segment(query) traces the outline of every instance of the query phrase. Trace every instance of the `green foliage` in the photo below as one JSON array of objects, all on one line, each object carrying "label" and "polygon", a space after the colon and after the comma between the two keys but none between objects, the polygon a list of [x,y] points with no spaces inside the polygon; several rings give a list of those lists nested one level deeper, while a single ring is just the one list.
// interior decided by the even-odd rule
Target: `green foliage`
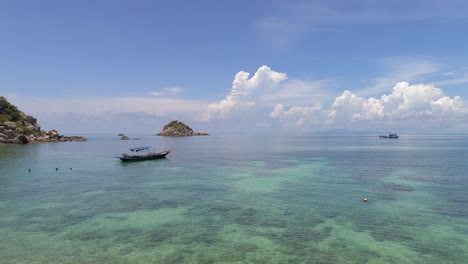
[{"label": "green foliage", "polygon": [[40,132],[32,129],[30,129],[27,127],[23,125],[19,125],[21,126],[18,126],[18,130],[19,130],[23,133],[21,134],[30,135],[32,134],[38,136],[40,135]]},{"label": "green foliage", "polygon": [[191,128],[187,125],[182,122],[181,122],[177,120],[174,120],[170,122],[163,128],[167,128],[171,127],[177,129],[186,129],[191,130]]},{"label": "green foliage", "polygon": [[20,121],[21,118],[20,113],[20,112],[17,108],[17,107],[9,103],[4,97],[0,96],[0,121],[4,122],[5,121],[15,121],[13,122]]}]

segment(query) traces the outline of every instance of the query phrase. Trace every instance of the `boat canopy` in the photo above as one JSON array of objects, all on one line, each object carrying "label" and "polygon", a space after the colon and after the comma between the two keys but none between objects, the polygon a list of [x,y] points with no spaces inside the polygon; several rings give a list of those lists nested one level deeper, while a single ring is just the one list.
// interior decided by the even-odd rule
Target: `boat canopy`
[{"label": "boat canopy", "polygon": [[151,148],[151,146],[139,146],[141,147],[137,147],[129,149],[130,151],[134,151],[136,152],[144,150],[147,150]]}]

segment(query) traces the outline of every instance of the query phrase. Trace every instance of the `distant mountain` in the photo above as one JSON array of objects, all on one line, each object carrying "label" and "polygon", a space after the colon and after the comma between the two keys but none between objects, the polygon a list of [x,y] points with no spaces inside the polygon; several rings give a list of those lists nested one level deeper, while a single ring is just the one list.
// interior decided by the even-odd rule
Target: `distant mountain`
[{"label": "distant mountain", "polygon": [[21,111],[15,106],[8,102],[6,98],[0,95],[0,144],[23,144],[41,142],[54,142],[77,141],[85,141],[85,138],[76,136],[68,137],[61,135],[55,130],[51,130],[47,132],[42,130],[36,119],[33,116],[27,115]]}]

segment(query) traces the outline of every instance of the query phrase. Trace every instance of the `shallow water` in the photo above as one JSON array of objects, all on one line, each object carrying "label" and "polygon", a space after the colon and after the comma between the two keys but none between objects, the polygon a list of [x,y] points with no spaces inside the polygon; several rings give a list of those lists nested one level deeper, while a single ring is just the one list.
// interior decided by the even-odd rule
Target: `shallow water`
[{"label": "shallow water", "polygon": [[[374,135],[333,135],[285,134],[281,135],[216,135],[205,137],[173,138],[142,136],[140,140],[120,141],[115,135],[91,135],[87,142],[50,143],[21,146],[0,146],[0,263],[468,263],[468,257],[468,145],[467,136],[460,135],[428,136],[402,135],[399,140],[380,139]],[[148,144],[172,151],[167,159],[124,164],[115,158],[128,148]]]}]

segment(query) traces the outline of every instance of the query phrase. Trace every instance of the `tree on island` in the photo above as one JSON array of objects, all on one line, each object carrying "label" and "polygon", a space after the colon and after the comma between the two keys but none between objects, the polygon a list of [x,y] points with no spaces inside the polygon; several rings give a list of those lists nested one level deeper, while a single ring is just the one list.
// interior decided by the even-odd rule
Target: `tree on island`
[{"label": "tree on island", "polygon": [[209,135],[208,133],[202,132],[193,132],[193,129],[191,128],[187,125],[180,121],[176,120],[173,120],[164,126],[161,132],[156,135],[161,136],[175,136],[173,137],[181,136],[185,136],[204,135]]}]

